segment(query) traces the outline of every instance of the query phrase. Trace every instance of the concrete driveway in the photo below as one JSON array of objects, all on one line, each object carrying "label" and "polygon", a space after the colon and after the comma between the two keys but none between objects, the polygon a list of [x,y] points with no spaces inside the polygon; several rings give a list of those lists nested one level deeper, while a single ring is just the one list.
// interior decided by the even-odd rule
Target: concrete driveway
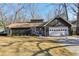
[{"label": "concrete driveway", "polygon": [[56,40],[57,43],[60,43],[66,45],[73,45],[71,46],[64,47],[70,51],[75,53],[75,56],[79,56],[79,38],[78,37],[70,38],[64,37],[64,38]]}]

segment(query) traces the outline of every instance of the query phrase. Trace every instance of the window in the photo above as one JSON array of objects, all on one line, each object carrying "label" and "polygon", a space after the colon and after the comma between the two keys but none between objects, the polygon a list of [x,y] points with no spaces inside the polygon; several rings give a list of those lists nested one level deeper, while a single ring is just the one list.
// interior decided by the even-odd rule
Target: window
[{"label": "window", "polygon": [[51,30],[52,29],[48,30],[51,31]]},{"label": "window", "polygon": [[54,30],[55,32],[55,29]]},{"label": "window", "polygon": [[62,29],[63,31],[65,30],[63,29]]},{"label": "window", "polygon": [[67,29],[64,30],[67,31]]},{"label": "window", "polygon": [[60,29],[57,30],[60,31]]},{"label": "window", "polygon": [[62,32],[62,29],[61,30]]}]

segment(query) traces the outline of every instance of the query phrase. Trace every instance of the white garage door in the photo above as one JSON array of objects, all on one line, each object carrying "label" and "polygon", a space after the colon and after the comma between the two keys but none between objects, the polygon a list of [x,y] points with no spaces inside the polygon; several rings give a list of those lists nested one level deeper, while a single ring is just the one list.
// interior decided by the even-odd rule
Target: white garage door
[{"label": "white garage door", "polygon": [[65,36],[69,35],[68,28],[69,27],[49,27],[49,36]]}]

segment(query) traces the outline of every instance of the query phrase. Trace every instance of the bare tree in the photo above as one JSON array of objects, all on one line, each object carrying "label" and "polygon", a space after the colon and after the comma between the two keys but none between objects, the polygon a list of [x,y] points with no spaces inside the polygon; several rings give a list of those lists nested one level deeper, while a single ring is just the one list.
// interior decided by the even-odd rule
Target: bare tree
[{"label": "bare tree", "polygon": [[79,2],[77,5],[78,10],[77,15],[77,25],[76,30],[76,34],[79,35]]},{"label": "bare tree", "polygon": [[62,5],[64,9],[64,14],[67,21],[68,19],[68,13],[67,4],[66,3],[62,4]]},{"label": "bare tree", "polygon": [[6,12],[4,12],[3,7],[6,5],[3,4],[1,5],[0,6],[0,23],[3,25],[0,25],[4,28],[5,28],[6,22],[7,16],[6,18],[6,14],[5,16]]},{"label": "bare tree", "polygon": [[59,3],[61,4],[57,4],[59,5],[57,9],[58,9],[58,15],[67,20],[68,20],[68,8],[67,10],[68,4],[64,3]]},{"label": "bare tree", "polygon": [[[16,9],[14,18],[14,22],[20,22],[20,21],[24,22],[25,19],[29,17],[26,15],[30,15],[29,19],[30,18],[34,19],[37,18],[41,18],[40,13],[39,15],[39,11],[36,4],[32,4],[30,3],[28,4],[22,4],[20,8],[20,3],[19,5],[18,3],[19,8]],[[29,12],[29,13],[28,14],[28,12]],[[25,15],[25,13],[26,13],[26,14]]]},{"label": "bare tree", "polygon": [[30,15],[32,19],[41,18],[41,15],[39,14],[39,10],[37,6],[37,4],[29,4],[29,9]]},{"label": "bare tree", "polygon": [[74,16],[78,17],[75,19],[77,19],[77,23],[76,26],[77,24],[76,30],[76,34],[79,35],[79,3],[74,3],[73,6],[70,6],[71,10],[74,12]]},{"label": "bare tree", "polygon": [[60,16],[66,19],[67,21],[68,19],[68,4],[64,3],[60,3],[56,4],[50,4],[48,5],[56,6],[55,11],[54,10],[55,14],[54,12],[55,16]]},{"label": "bare tree", "polygon": [[[16,9],[14,18],[14,22],[18,21],[19,19],[18,18],[20,14],[20,12],[24,7],[24,5],[22,6],[21,7]],[[18,4],[18,6],[19,6],[19,5]]]}]

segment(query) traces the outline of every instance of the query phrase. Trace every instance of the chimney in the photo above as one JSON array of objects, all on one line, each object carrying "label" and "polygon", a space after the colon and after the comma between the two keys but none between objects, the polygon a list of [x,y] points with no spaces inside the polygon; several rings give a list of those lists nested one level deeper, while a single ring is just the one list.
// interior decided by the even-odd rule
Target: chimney
[{"label": "chimney", "polygon": [[31,22],[36,23],[44,22],[43,21],[43,19],[31,19]]}]

